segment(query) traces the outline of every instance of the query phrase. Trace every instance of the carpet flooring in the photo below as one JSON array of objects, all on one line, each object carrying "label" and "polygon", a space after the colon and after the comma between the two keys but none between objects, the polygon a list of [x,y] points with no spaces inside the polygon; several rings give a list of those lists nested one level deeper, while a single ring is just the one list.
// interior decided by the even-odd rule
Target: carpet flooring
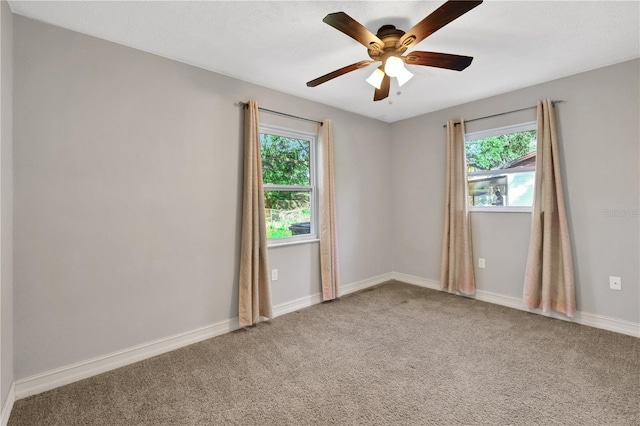
[{"label": "carpet flooring", "polygon": [[250,329],[233,332],[15,402],[9,425],[426,425],[640,425],[640,339],[393,281],[330,302],[289,314]]}]

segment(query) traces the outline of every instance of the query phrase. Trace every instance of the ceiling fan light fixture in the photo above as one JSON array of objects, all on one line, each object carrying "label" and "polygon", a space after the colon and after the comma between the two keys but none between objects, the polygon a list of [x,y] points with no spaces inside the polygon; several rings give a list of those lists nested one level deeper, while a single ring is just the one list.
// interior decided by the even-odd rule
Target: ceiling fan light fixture
[{"label": "ceiling fan light fixture", "polygon": [[396,75],[396,78],[400,87],[402,86],[411,79],[414,75],[414,74],[409,71],[405,68],[403,67],[400,72]]},{"label": "ceiling fan light fixture", "polygon": [[406,56],[402,56],[408,49],[413,47],[432,34],[481,4],[484,0],[447,0],[446,2],[407,31],[403,31],[392,25],[384,25],[379,28],[378,33],[374,34],[365,27],[344,12],[337,12],[326,15],[323,22],[350,37],[365,47],[371,60],[360,61],[333,71],[306,83],[307,87],[315,87],[342,75],[365,67],[373,63],[382,62],[382,64],[366,81],[377,89],[372,100],[379,101],[389,96],[391,77],[396,77],[399,85],[402,86],[412,78],[413,74],[405,68],[405,64],[435,67],[458,71],[462,71],[470,65],[473,57],[436,52],[418,51],[413,50]]},{"label": "ceiling fan light fixture", "polygon": [[395,56],[391,56],[386,60],[384,68],[384,72],[391,77],[395,77],[399,74],[404,70],[405,70],[403,61],[399,58]]},{"label": "ceiling fan light fixture", "polygon": [[402,59],[396,56],[390,56],[386,61],[384,66],[384,70],[387,75],[391,77],[395,77],[398,81],[399,86],[403,85],[410,80],[413,76],[413,74],[405,68],[404,63]]},{"label": "ceiling fan light fixture", "polygon": [[380,68],[376,68],[373,72],[366,80],[367,84],[368,83],[377,89],[380,89],[383,78],[384,78],[385,74]]}]

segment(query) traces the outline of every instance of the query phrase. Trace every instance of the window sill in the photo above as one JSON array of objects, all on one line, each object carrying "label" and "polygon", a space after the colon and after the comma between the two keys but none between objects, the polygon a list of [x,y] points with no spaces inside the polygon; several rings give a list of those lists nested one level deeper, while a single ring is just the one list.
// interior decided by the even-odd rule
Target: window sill
[{"label": "window sill", "polygon": [[303,244],[314,243],[318,242],[321,240],[318,238],[313,238],[309,239],[299,240],[294,241],[274,242],[268,242],[267,246],[269,249],[274,248],[290,246]]},{"label": "window sill", "polygon": [[469,210],[471,213],[480,212],[503,213],[532,213],[532,207],[519,207],[513,206],[499,207],[479,206],[477,207],[470,207]]}]

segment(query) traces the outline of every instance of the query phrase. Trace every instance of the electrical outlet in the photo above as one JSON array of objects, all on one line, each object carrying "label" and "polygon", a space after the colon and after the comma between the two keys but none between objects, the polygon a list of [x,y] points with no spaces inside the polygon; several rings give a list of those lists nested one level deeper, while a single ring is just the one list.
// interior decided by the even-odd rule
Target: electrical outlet
[{"label": "electrical outlet", "polygon": [[484,269],[485,267],[485,259],[483,258],[479,258],[478,260],[478,264],[479,268],[480,268]]},{"label": "electrical outlet", "polygon": [[621,278],[619,277],[610,276],[610,281],[609,286],[610,284],[610,289],[615,290],[621,290]]},{"label": "electrical outlet", "polygon": [[278,279],[278,269],[272,269],[272,273],[271,280],[273,281],[277,281]]}]

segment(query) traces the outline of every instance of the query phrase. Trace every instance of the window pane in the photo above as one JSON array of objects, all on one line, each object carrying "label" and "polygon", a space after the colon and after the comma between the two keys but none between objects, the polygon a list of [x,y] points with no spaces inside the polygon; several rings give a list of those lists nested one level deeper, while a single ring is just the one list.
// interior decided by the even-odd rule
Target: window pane
[{"label": "window pane", "polygon": [[506,199],[508,195],[507,191],[508,183],[507,175],[497,175],[495,176],[487,175],[475,176],[469,178],[469,190],[469,206],[501,206],[508,205]]},{"label": "window pane", "polygon": [[299,235],[311,234],[311,213],[310,209],[311,191],[277,191],[265,190],[265,213],[267,228],[267,239],[288,237]]},{"label": "window pane", "polygon": [[264,133],[260,135],[261,139],[261,146],[263,181],[266,184],[285,185],[295,185],[310,186],[310,141],[306,140],[296,139]]},{"label": "window pane", "polygon": [[531,130],[467,141],[465,145],[468,169],[470,172],[486,170],[504,170],[527,166],[535,166],[536,160],[536,130]]},{"label": "window pane", "polygon": [[469,206],[516,206],[531,207],[533,200],[535,176],[535,171],[526,172],[473,176],[469,177]]},{"label": "window pane", "polygon": [[535,181],[535,171],[516,173],[508,175],[509,181],[508,180],[509,190],[509,206],[524,206],[531,207],[533,204],[534,189]]}]

